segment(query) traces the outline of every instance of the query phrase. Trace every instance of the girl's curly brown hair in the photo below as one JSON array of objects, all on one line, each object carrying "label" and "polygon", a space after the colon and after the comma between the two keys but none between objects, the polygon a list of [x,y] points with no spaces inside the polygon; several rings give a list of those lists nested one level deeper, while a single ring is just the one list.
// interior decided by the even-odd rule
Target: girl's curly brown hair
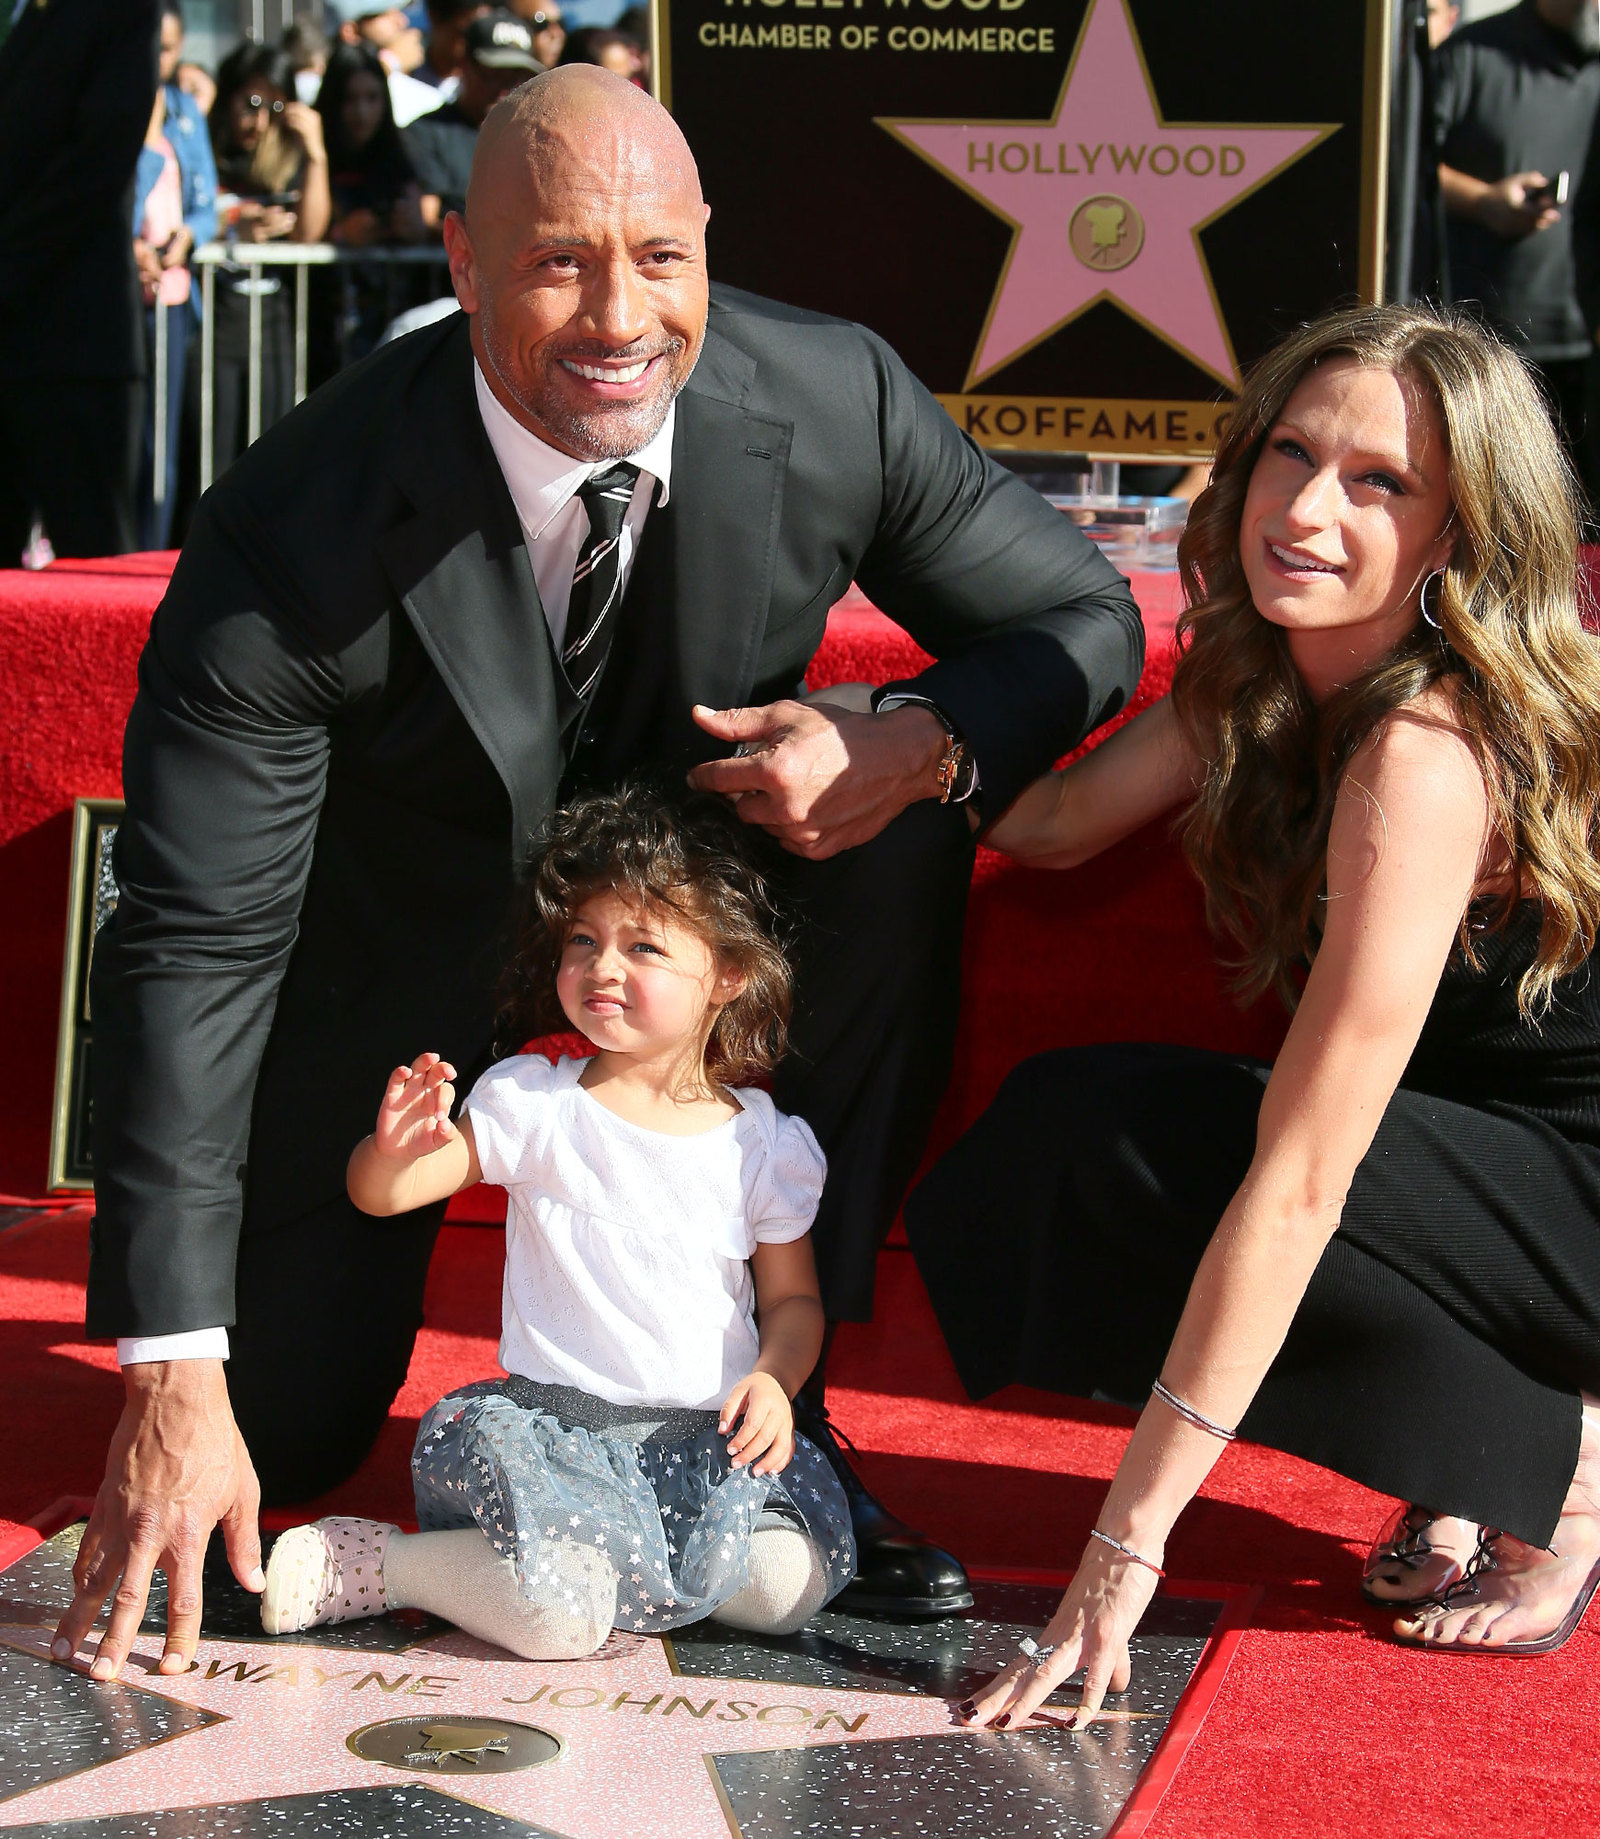
[{"label": "girl's curly brown hair", "polygon": [[571,1028],[557,998],[556,977],[574,914],[595,892],[614,891],[689,925],[706,941],[723,967],[742,973],[745,989],[715,1013],[702,1058],[707,1081],[723,1089],[751,1083],[770,1073],[786,1053],[793,979],[785,950],[785,925],[766,878],[753,861],[751,836],[720,797],[678,793],[636,778],[614,791],[586,795],[556,811],[547,823],[511,962],[501,980],[496,1032],[499,1052],[513,1053],[535,1035]]}]

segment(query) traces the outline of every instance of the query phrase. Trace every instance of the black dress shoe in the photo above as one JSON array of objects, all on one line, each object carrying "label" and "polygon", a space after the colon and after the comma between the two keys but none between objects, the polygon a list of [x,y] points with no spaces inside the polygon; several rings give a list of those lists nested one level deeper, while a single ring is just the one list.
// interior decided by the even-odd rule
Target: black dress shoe
[{"label": "black dress shoe", "polygon": [[842,1444],[855,1447],[832,1426],[826,1407],[801,1396],[794,1401],[796,1429],[818,1448],[836,1472],[847,1497],[857,1549],[857,1576],[836,1600],[839,1608],[864,1614],[924,1618],[952,1615],[972,1607],[974,1599],[966,1573],[957,1559],[906,1525],[870,1493],[849,1462]]}]

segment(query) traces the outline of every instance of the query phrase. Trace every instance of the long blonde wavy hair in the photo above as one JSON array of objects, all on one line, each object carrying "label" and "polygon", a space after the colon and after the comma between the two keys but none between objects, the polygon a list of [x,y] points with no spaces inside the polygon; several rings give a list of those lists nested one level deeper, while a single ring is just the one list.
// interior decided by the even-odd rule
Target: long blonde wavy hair
[{"label": "long blonde wavy hair", "polygon": [[[1205,765],[1202,787],[1178,825],[1187,858],[1203,883],[1211,926],[1239,943],[1239,991],[1250,998],[1272,987],[1292,1006],[1297,999],[1296,969],[1313,958],[1321,936],[1328,834],[1335,799],[1348,762],[1381,721],[1441,679],[1450,679],[1463,729],[1483,771],[1493,826],[1511,855],[1510,894],[1494,903],[1487,923],[1503,929],[1526,889],[1542,911],[1538,954],[1518,986],[1525,1018],[1547,1009],[1556,980],[1580,966],[1594,945],[1600,910],[1600,641],[1584,629],[1578,604],[1578,491],[1532,377],[1516,354],[1465,314],[1394,306],[1368,306],[1334,311],[1290,335],[1252,369],[1219,443],[1210,486],[1197,500],[1178,553],[1186,600],[1172,693],[1176,718]],[[1239,535],[1246,491],[1257,458],[1293,391],[1316,365],[1341,358],[1394,373],[1430,397],[1446,441],[1455,543],[1436,608],[1442,633],[1421,620],[1386,657],[1318,708],[1291,662],[1285,632],[1256,613],[1240,559]]]}]

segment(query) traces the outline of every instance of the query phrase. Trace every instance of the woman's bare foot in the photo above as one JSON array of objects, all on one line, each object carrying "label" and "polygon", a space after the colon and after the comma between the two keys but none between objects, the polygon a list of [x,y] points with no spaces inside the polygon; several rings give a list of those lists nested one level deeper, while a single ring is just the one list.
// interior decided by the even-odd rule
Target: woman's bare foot
[{"label": "woman's bare foot", "polygon": [[1492,1541],[1493,1563],[1452,1593],[1446,1604],[1426,1606],[1395,1622],[1396,1632],[1407,1639],[1432,1644],[1490,1648],[1540,1639],[1559,1628],[1600,1561],[1600,1402],[1585,1394],[1579,1460],[1550,1550],[1531,1546],[1506,1534]]},{"label": "woman's bare foot", "polygon": [[1478,1546],[1479,1528],[1475,1522],[1433,1513],[1425,1507],[1414,1505],[1398,1509],[1373,1545],[1362,1578],[1363,1592],[1372,1600],[1409,1606],[1436,1597],[1461,1577]]}]

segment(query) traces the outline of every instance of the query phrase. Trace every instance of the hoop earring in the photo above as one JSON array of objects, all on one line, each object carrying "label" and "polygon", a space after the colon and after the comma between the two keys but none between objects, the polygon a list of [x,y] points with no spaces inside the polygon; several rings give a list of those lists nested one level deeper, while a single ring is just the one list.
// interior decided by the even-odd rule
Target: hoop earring
[{"label": "hoop earring", "polygon": [[[1419,610],[1424,621],[1435,630],[1442,633],[1444,629],[1443,621],[1439,615],[1445,571],[1442,567],[1431,572],[1423,581],[1419,594]],[[1430,588],[1432,592],[1430,605]]]}]

